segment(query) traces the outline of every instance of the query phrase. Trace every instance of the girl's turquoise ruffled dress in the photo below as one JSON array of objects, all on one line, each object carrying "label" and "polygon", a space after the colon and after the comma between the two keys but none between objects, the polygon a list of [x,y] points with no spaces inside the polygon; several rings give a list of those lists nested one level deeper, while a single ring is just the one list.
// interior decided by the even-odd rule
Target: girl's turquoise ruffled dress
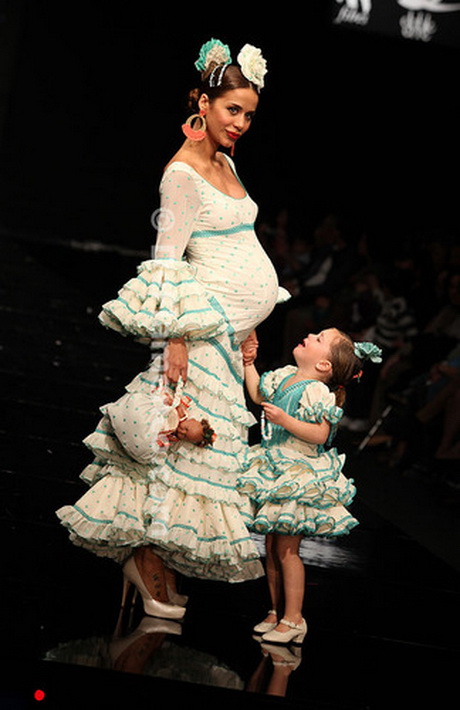
[{"label": "girl's turquoise ruffled dress", "polygon": [[[170,253],[172,258],[154,258],[139,265],[137,274],[120,289],[118,296],[104,305],[99,318],[104,326],[147,343],[171,337],[185,337],[188,350],[188,375],[182,394],[190,399],[189,417],[207,418],[218,436],[212,447],[200,448],[185,441],[173,444],[147,463],[128,455],[114,431],[105,405],[97,428],[84,442],[95,456],[81,476],[91,487],[78,502],[56,511],[61,521],[69,530],[74,543],[123,563],[135,546],[152,545],[169,566],[185,575],[234,582],[257,578],[263,574],[257,547],[247,528],[250,519],[235,484],[246,460],[248,429],[256,420],[247,409],[244,390],[241,342],[287,295],[280,291],[276,274],[253,229],[258,208],[248,195],[238,200],[218,191],[186,164],[175,162],[165,172],[161,187],[163,208],[172,214],[171,229],[160,236],[164,254]],[[126,386],[127,391],[150,394],[159,381],[159,363],[155,360]]]},{"label": "girl's turquoise ruffled dress", "polygon": [[331,433],[326,446],[311,444],[293,436],[281,426],[271,425],[271,436],[249,450],[244,474],[239,477],[238,484],[239,490],[249,498],[255,511],[250,529],[261,534],[276,533],[294,535],[334,537],[347,533],[359,523],[346,508],[352,503],[356,490],[353,481],[342,473],[346,457],[330,445],[343,412],[335,403],[335,396],[323,382],[315,380],[287,384],[297,369],[290,365],[267,373],[261,376],[260,388],[265,400],[273,403],[300,420],[313,423],[325,420],[331,424]]}]

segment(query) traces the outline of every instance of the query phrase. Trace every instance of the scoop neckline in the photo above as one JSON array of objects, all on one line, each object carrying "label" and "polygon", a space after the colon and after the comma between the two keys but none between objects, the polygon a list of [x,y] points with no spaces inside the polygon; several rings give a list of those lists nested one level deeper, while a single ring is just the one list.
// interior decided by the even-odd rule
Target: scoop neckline
[{"label": "scoop neckline", "polygon": [[[244,196],[240,197],[234,197],[223,191],[218,188],[214,185],[197,171],[194,167],[184,161],[177,160],[171,162],[166,169],[165,174],[174,164],[183,165],[191,170],[202,180],[213,189],[217,192],[231,199],[236,201],[240,201],[245,200],[248,196],[247,191],[230,164],[229,164],[235,177],[245,192]],[[223,153],[224,156],[228,163],[227,156]]]}]

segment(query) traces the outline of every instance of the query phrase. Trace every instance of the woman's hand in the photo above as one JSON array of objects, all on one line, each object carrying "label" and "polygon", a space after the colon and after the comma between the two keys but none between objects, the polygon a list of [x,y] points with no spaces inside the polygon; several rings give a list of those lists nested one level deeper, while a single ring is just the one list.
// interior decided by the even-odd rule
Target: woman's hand
[{"label": "woman's hand", "polygon": [[186,383],[188,368],[188,353],[184,338],[171,338],[168,342],[165,353],[165,374],[168,381],[177,384],[177,383],[181,377],[184,383]]},{"label": "woman's hand", "polygon": [[258,343],[259,345],[255,329],[247,337],[241,346],[242,353],[243,357],[243,364],[245,367],[253,364],[255,360],[257,355]]}]

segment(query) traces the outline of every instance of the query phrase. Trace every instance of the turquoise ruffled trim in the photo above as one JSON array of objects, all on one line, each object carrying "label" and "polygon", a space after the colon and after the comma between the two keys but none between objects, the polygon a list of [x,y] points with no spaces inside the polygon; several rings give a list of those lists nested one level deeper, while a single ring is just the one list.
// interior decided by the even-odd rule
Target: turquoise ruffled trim
[{"label": "turquoise ruffled trim", "polygon": [[[252,512],[236,488],[236,479],[245,462],[247,450],[247,429],[255,420],[246,408],[243,389],[240,383],[242,372],[241,352],[234,351],[231,345],[231,334],[227,331],[214,342],[192,341],[188,343],[189,372],[181,394],[190,397],[189,415],[195,418],[207,417],[218,436],[212,447],[200,448],[188,442],[178,442],[162,450],[148,466],[133,460],[122,447],[107,416],[103,416],[96,429],[84,442],[95,453],[95,459],[80,475],[92,487],[76,504],[57,511],[62,523],[68,528],[72,542],[99,555],[122,561],[132,547],[144,544],[154,545],[169,566],[189,576],[233,582],[257,578],[264,575],[257,547],[246,525],[252,520]],[[146,370],[138,375],[124,388],[129,392],[150,393],[158,383],[158,363],[155,359]]]},{"label": "turquoise ruffled trim", "polygon": [[104,326],[115,330],[123,335],[130,335],[140,339],[183,337],[190,339],[202,339],[221,334],[227,327],[225,317],[215,308],[202,285],[195,279],[194,270],[185,260],[165,259],[143,261],[138,268],[138,275],[130,280],[118,291],[118,297],[104,304],[98,318]]},{"label": "turquoise ruffled trim", "polygon": [[309,517],[307,516],[303,519],[293,513],[285,511],[276,516],[265,514],[261,511],[255,518],[250,527],[253,532],[265,535],[273,533],[280,534],[310,536],[329,538],[334,538],[349,534],[352,529],[356,527],[359,523],[351,514],[347,513],[339,517],[323,512],[317,512]]},{"label": "turquoise ruffled trim", "polygon": [[332,406],[326,406],[321,402],[315,402],[312,406],[300,407],[299,412],[301,414],[303,410],[305,420],[314,423],[320,423],[325,420],[334,425],[335,425],[339,422],[343,415],[343,410],[339,407],[334,405]]},{"label": "turquoise ruffled trim", "polygon": [[333,449],[323,452],[316,456],[306,454],[307,445],[301,442],[296,445],[289,442],[283,445],[268,448],[258,445],[250,449],[245,466],[245,472],[238,477],[237,487],[241,494],[249,499],[252,509],[252,519],[247,523],[250,530],[260,533],[275,532],[290,534],[337,536],[347,532],[358,523],[345,508],[353,502],[356,492],[353,479],[343,476],[345,457]]}]

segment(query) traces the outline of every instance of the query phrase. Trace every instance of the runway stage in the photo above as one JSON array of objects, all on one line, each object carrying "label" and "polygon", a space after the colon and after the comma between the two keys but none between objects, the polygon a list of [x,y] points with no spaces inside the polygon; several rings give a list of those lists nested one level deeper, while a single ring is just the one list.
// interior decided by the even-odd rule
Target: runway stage
[{"label": "runway stage", "polygon": [[[145,350],[101,328],[95,316],[105,295],[130,275],[137,256],[60,248],[30,239],[15,240],[3,234],[1,260],[2,282],[2,398],[6,415],[2,429],[1,523],[3,541],[1,618],[4,679],[0,689],[0,708],[100,708],[119,707],[152,708],[166,702],[172,707],[195,705],[360,710],[371,708],[441,708],[452,697],[458,667],[459,539],[458,509],[446,508],[422,482],[401,481],[370,448],[355,458],[355,448],[347,439],[348,473],[358,484],[358,496],[352,510],[362,524],[345,539],[335,542],[307,541],[302,548],[308,582],[304,613],[310,629],[301,648],[265,649],[252,636],[251,627],[263,617],[269,606],[264,579],[236,586],[186,579],[180,589],[190,597],[183,625],[144,619],[139,608],[117,628],[122,579],[118,567],[72,546],[53,513],[61,505],[74,501],[86,487],[77,479],[89,456],[81,441],[96,423],[98,406],[115,394],[145,363]],[[95,275],[105,272],[105,287],[96,284]],[[45,693],[44,700],[33,699],[37,688]]]}]

